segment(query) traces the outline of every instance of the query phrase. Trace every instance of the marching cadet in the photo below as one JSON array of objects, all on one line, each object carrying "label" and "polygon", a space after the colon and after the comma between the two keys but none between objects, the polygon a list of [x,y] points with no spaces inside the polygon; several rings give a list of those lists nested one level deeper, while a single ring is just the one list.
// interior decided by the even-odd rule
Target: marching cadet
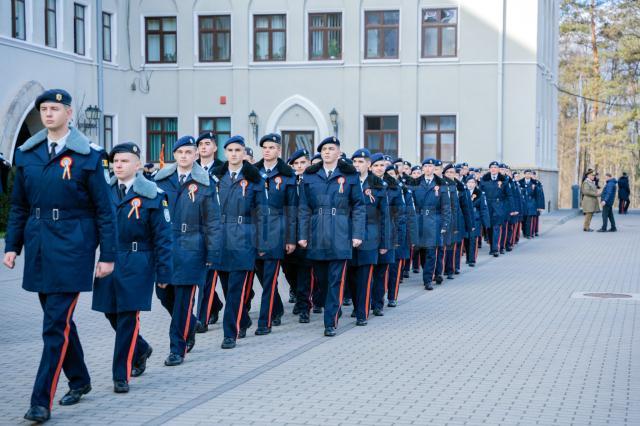
[{"label": "marching cadet", "polygon": [[[216,323],[223,305],[215,289],[217,281],[217,271],[209,269],[207,272],[207,276],[202,288],[198,296],[198,321],[196,329],[196,333],[203,333],[208,331],[208,325]],[[215,134],[211,131],[205,131],[200,134],[196,141],[199,156],[197,163],[207,172],[211,175],[215,167],[222,165],[222,161],[216,158],[217,146],[217,142]]]},{"label": "marching cadet", "polygon": [[[24,247],[25,255],[23,286],[26,291],[37,292],[43,312],[43,350],[31,397],[31,406],[23,418],[37,423],[49,420],[61,368],[69,380],[70,389],[60,401],[60,405],[74,405],[91,390],[91,382],[73,316],[80,292],[91,291],[95,271],[95,278],[103,278],[112,273],[116,254],[115,213],[109,199],[108,172],[108,161],[103,150],[95,146],[75,128],[68,125],[73,116],[72,99],[68,92],[60,89],[46,90],[34,102],[45,128],[30,138],[16,151],[15,162],[17,168],[10,203],[10,208],[5,245],[4,265],[11,269],[15,268],[15,260]],[[100,256],[96,266],[94,254],[100,244]]]},{"label": "marching cadet", "polygon": [[503,248],[508,252],[512,251],[516,234],[516,230],[519,219],[518,215],[521,208],[520,201],[520,189],[517,183],[513,179],[511,170],[507,164],[502,164],[503,167],[501,171],[505,175],[507,179],[506,183],[510,192],[510,202],[507,204],[508,210],[512,213],[506,216],[505,230],[506,238]]},{"label": "marching cadet", "polygon": [[171,316],[170,331],[170,354],[163,363],[167,366],[174,366],[182,364],[187,353],[191,351],[195,343],[197,319],[193,314],[194,295],[197,287],[203,288],[207,275],[207,269],[218,260],[220,253],[220,208],[213,179],[196,161],[197,144],[193,136],[183,136],[175,142],[173,149],[174,163],[166,166],[157,173],[155,178],[156,184],[167,194],[172,228],[173,240],[172,245],[173,271],[170,283],[157,283],[156,292],[162,304]]},{"label": "marching cadet", "polygon": [[244,160],[250,163],[250,164],[254,164],[255,163],[253,149],[249,147],[245,147],[245,153]]},{"label": "marching cadet", "polygon": [[265,184],[257,168],[245,159],[245,139],[241,136],[233,136],[223,144],[227,161],[213,172],[218,181],[218,188],[221,211],[222,233],[222,255],[214,268],[218,272],[225,297],[225,307],[223,321],[224,338],[221,346],[222,350],[235,348],[237,338],[246,337],[246,329],[251,325],[248,315],[244,315],[245,311],[245,304],[251,283],[257,255],[265,255],[263,250],[257,251],[258,245],[262,240],[258,238],[258,233],[262,232],[264,209],[266,204],[265,191]]},{"label": "marching cadet", "polygon": [[155,167],[154,163],[150,162],[144,164],[143,172],[143,176],[147,179],[152,181],[154,176],[157,171],[155,171]]},{"label": "marching cadet", "polygon": [[150,311],[155,282],[165,285],[171,281],[172,267],[170,215],[166,196],[154,182],[147,180],[140,172],[140,149],[133,141],[115,145],[109,156],[115,175],[111,180],[111,200],[116,210],[118,242],[114,273],[104,278],[96,278],[94,285],[92,309],[105,314],[116,334],[112,370],[115,393],[125,393],[129,391],[129,378],[142,375],[153,349],[140,335],[139,312]]},{"label": "marching cadet", "polygon": [[500,164],[496,161],[492,161],[489,165],[489,171],[480,179],[480,190],[485,193],[489,210],[490,220],[489,234],[490,252],[494,257],[498,257],[503,237],[502,226],[504,221],[505,215],[511,213],[506,211],[510,203],[511,194],[506,184],[506,177],[500,173],[499,168]]},{"label": "marching cadet", "polygon": [[335,137],[327,137],[317,147],[322,157],[322,162],[308,168],[305,172],[300,191],[298,231],[298,244],[304,248],[308,248],[308,258],[313,261],[314,272],[320,285],[324,285],[327,290],[324,311],[325,336],[335,336],[342,301],[347,260],[352,257],[352,249],[361,245],[365,235],[366,215],[363,196],[356,172],[354,167],[342,161],[338,161],[340,157],[340,141]]},{"label": "marching cadet", "polygon": [[294,170],[280,158],[281,152],[281,136],[274,133],[265,135],[261,138],[259,144],[262,149],[263,158],[255,164],[265,183],[266,187],[267,206],[265,210],[264,227],[258,238],[262,242],[258,245],[263,248],[263,253],[257,256],[255,268],[258,279],[263,289],[258,324],[255,335],[265,335],[270,333],[272,325],[279,326],[285,310],[277,288],[280,266],[285,255],[293,253],[296,247],[296,225],[297,185]]},{"label": "marching cadet", "polygon": [[[423,250],[415,246],[410,248],[410,259],[407,263],[405,269],[407,271],[412,268],[413,273],[419,273],[421,264],[422,264],[421,257]],[[413,191],[420,182],[422,175],[422,169],[420,165],[416,165],[411,168],[411,173],[410,175],[412,179],[410,182],[407,182],[407,186],[411,187]]]},{"label": "marching cadet", "polygon": [[475,224],[472,230],[468,232],[465,240],[466,262],[470,267],[474,267],[477,260],[479,240],[481,239],[481,232],[482,226],[489,227],[490,225],[489,212],[486,200],[485,194],[480,190],[474,177],[468,175],[466,185],[473,207],[473,219]]},{"label": "marching cadet", "polygon": [[455,167],[458,169],[459,167],[460,171],[460,180],[465,184],[467,180],[470,176],[470,170],[469,166],[467,162],[464,162]]},{"label": "marching cadet", "polygon": [[539,236],[539,220],[540,214],[544,211],[546,202],[545,200],[544,189],[542,182],[538,179],[536,171],[532,171],[532,176],[535,181],[536,179],[538,190],[537,209],[537,213],[534,219],[534,236]]},{"label": "marching cadet", "polygon": [[459,193],[461,187],[464,192],[462,184],[457,181],[455,169],[453,164],[449,163],[443,168],[444,180],[447,184],[451,206],[451,221],[449,231],[445,236],[447,245],[445,257],[445,273],[448,279],[453,279],[453,276],[456,272],[456,261],[459,257],[459,253],[465,233],[471,231],[466,225],[471,222],[469,209],[466,203],[466,199],[463,194],[462,200]]},{"label": "marching cadet", "polygon": [[[312,307],[312,299],[314,279],[310,261],[307,258],[307,250],[297,247],[292,253],[286,255],[283,264],[283,271],[291,288],[295,288],[296,294],[296,300],[294,308],[294,315],[299,315],[299,323],[310,323],[310,311]],[[299,149],[290,156],[288,163],[295,170],[296,190],[295,205],[296,213],[299,203],[299,188],[302,181],[304,172],[310,166],[309,157],[309,152],[305,149]]]},{"label": "marching cadet", "polygon": [[[358,173],[358,180],[363,194],[366,213],[366,222],[364,238],[362,243],[359,247],[353,248],[353,256],[348,262],[347,280],[354,303],[354,311],[357,326],[366,326],[372,301],[371,299],[373,272],[379,256],[387,253],[391,245],[391,225],[388,201],[384,182],[381,178],[384,173],[384,166],[381,153],[372,155],[368,149],[364,148],[355,151],[351,158],[354,166]],[[384,287],[381,296],[377,295],[383,301],[373,300],[374,310],[377,303],[384,303]]]},{"label": "marching cadet", "polygon": [[474,231],[475,225],[475,221],[473,215],[473,206],[471,198],[471,194],[467,191],[465,184],[460,180],[460,174],[461,168],[456,168],[455,171],[454,182],[455,182],[458,195],[462,221],[460,223],[459,229],[464,230],[459,236],[458,249],[455,253],[455,275],[460,273],[462,253],[465,247],[464,240],[468,234]]},{"label": "marching cadet", "polygon": [[537,207],[539,198],[539,187],[537,183],[533,178],[532,171],[529,169],[524,171],[524,179],[520,180],[520,186],[522,189],[524,195],[525,203],[523,212],[524,216],[524,226],[523,230],[525,238],[530,239],[535,235],[535,230],[534,225],[537,213],[538,213]]},{"label": "marching cadet", "polygon": [[442,241],[452,219],[450,200],[443,181],[439,176],[434,174],[438,160],[431,158],[427,158],[422,162],[423,176],[420,180],[419,184],[414,187],[413,196],[417,219],[417,227],[418,231],[416,245],[421,248],[424,255],[422,259],[423,277],[423,283],[426,290],[433,290],[432,281],[438,279],[436,267],[444,256],[442,248]]},{"label": "marching cadet", "polygon": [[322,158],[320,153],[315,153],[311,159],[311,165],[314,165],[318,163],[322,162]]}]

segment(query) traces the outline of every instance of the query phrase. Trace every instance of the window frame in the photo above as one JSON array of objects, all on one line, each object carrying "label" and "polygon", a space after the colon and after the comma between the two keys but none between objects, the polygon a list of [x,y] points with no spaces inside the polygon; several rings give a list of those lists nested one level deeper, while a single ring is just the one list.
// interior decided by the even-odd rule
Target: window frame
[{"label": "window frame", "polygon": [[[198,12],[195,17],[195,28],[196,32],[195,37],[196,38],[195,42],[197,47],[196,62],[198,64],[229,64],[232,60],[232,50],[233,46],[232,41],[233,25],[232,14],[229,12]],[[200,27],[201,18],[220,18],[223,17],[228,17],[229,21],[229,30],[210,30],[202,31]],[[229,55],[228,59],[223,59],[215,60],[215,52],[218,50],[215,42],[218,34],[227,32],[229,35]],[[202,47],[201,34],[203,33],[209,33],[214,35],[213,45],[214,53],[214,60],[203,60],[202,54],[203,50]]]},{"label": "window frame", "polygon": [[212,130],[216,136],[216,143],[217,147],[216,158],[224,161],[224,148],[220,145],[219,134],[224,135],[228,135],[228,137],[231,137],[233,133],[232,122],[232,115],[198,115],[195,120],[196,130],[197,130],[196,134],[199,135],[206,130],[209,130],[203,128],[202,123],[203,120],[214,120],[214,128],[216,127],[215,122],[222,119],[229,119],[229,132],[219,132],[215,130]]},{"label": "window frame", "polygon": [[[384,147],[384,134],[396,134],[396,158],[401,155],[400,148],[400,142],[401,114],[392,112],[376,112],[374,113],[367,113],[362,115],[362,141],[361,148],[372,149],[367,147],[367,137],[369,133],[378,134],[380,138],[380,146]],[[367,130],[367,118],[377,118],[382,119],[386,117],[395,117],[398,121],[397,129],[395,131],[391,131],[382,129],[382,120],[381,123],[381,130]],[[375,152],[384,152],[382,149]]]},{"label": "window frame", "polygon": [[[419,138],[418,149],[420,158],[427,158],[427,155],[424,150],[424,134],[436,134],[436,158],[440,159],[444,162],[449,162],[449,160],[445,160],[441,158],[441,134],[453,134],[453,162],[457,161],[458,153],[457,154],[458,146],[458,135],[459,127],[458,129],[459,118],[457,113],[448,113],[434,113],[420,114],[418,122]],[[423,130],[423,121],[428,117],[438,117],[438,131],[429,131]],[[453,117],[455,121],[455,129],[442,131],[440,129],[442,117]]]},{"label": "window frame", "polygon": [[[150,135],[159,133],[150,131],[149,120],[162,120],[160,135],[164,139],[162,139],[166,144],[166,134],[172,134],[175,132],[166,132],[165,120],[176,119],[176,128],[174,141],[174,144],[178,137],[179,114],[173,115],[151,115],[143,117],[145,142],[145,157],[147,162],[159,162],[159,158],[156,160],[150,158]],[[165,156],[164,163],[171,163],[175,161],[172,155]]]},{"label": "window frame", "polygon": [[[422,7],[419,15],[420,39],[420,59],[425,61],[432,60],[453,60],[459,58],[459,46],[460,39],[459,35],[460,23],[460,7],[443,6]],[[424,17],[427,11],[437,10],[440,14],[442,10],[448,10],[450,9],[456,11],[456,23],[454,24],[433,23],[429,24],[425,24]],[[455,27],[455,55],[442,55],[442,29],[447,27]],[[437,28],[438,32],[437,49],[438,53],[434,56],[425,56],[426,36],[426,28]]]},{"label": "window frame", "polygon": [[[105,114],[102,116],[103,122],[103,138],[105,151],[109,152],[113,148],[113,144],[116,139],[115,138],[116,116],[113,114]],[[107,131],[111,131],[111,140],[109,144],[107,142],[107,136],[106,138]],[[110,127],[107,126],[107,121],[108,117],[111,120]]]},{"label": "window frame", "polygon": [[[81,56],[87,56],[87,23],[86,19],[87,13],[87,5],[82,3],[74,2],[73,5],[73,22],[74,44],[74,54]],[[82,36],[82,53],[79,52],[77,26],[79,20],[82,24],[83,31]],[[79,18],[77,14],[78,7],[82,8],[83,12],[82,18]]]},{"label": "window frame", "polygon": [[[344,23],[344,12],[340,10],[338,11],[308,11],[307,16],[307,39],[307,60],[315,62],[320,61],[343,61],[344,39],[343,35]],[[335,31],[335,27],[330,27],[326,26],[322,27],[312,27],[312,17],[315,15],[323,15],[326,17],[329,15],[340,15],[340,25],[339,29],[340,33],[340,55],[335,58],[331,58],[328,51],[329,47],[328,43],[329,31]],[[312,44],[313,40],[312,33],[315,31],[323,31],[323,56],[320,58],[312,58]],[[326,57],[324,54],[326,49]]]},{"label": "window frame", "polygon": [[[389,61],[396,62],[400,60],[402,16],[402,12],[400,7],[394,7],[390,8],[375,8],[363,10],[362,20],[363,54],[363,61]],[[393,28],[397,29],[397,41],[396,46],[397,56],[390,56],[368,57],[368,44],[367,29],[377,29],[378,31],[382,31],[383,37],[378,37],[378,53],[380,53],[380,49],[382,46],[382,53],[384,53],[384,31],[387,29],[393,29]],[[380,14],[382,18],[382,22],[384,22],[384,12],[398,12],[398,24],[390,25],[380,24],[369,26],[367,23],[367,15],[374,13]]]},{"label": "window frame", "polygon": [[[144,53],[144,63],[151,65],[177,65],[178,61],[178,48],[179,48],[177,35],[178,21],[178,16],[174,14],[172,15],[156,15],[142,16],[143,21],[143,25],[142,29],[143,33]],[[175,35],[176,44],[175,59],[174,61],[164,61],[164,35],[171,34]],[[160,61],[149,61],[149,45],[148,38],[150,34],[159,36]],[[164,31],[163,25],[163,20],[171,18],[176,20],[176,30],[172,31]],[[160,30],[153,30],[149,33],[148,24],[149,20],[160,20]]]},{"label": "window frame", "polygon": [[[49,8],[49,0],[44,0],[44,38],[44,42],[45,46],[50,48],[57,49],[58,43],[58,27],[57,23],[58,15],[58,0],[52,0],[53,9]],[[53,12],[53,21],[52,23],[54,28],[53,35],[54,39],[52,45],[49,39],[49,12]]]},{"label": "window frame", "polygon": [[[27,0],[11,0],[11,37],[17,40],[27,41]],[[22,27],[24,38],[18,37],[17,32],[18,27],[17,24],[17,19],[18,17],[17,12],[16,3],[21,3],[23,7],[23,13],[22,20],[23,24]]]},{"label": "window frame", "polygon": [[[102,56],[103,60],[110,63],[114,63],[113,46],[113,40],[114,18],[114,14],[108,11],[102,11],[102,29],[101,33],[102,37]],[[108,28],[109,32],[109,60],[105,56],[105,47],[106,45],[105,29]],[[105,24],[105,16],[109,16],[109,25],[107,26]]]},{"label": "window frame", "polygon": [[[278,63],[287,61],[287,55],[288,51],[287,47],[288,43],[288,14],[285,12],[273,12],[271,13],[267,12],[252,14],[252,24],[250,29],[252,32],[251,42],[252,42],[251,56],[254,63],[263,63],[274,62]],[[261,17],[269,17],[269,25],[267,29],[260,29],[260,32],[268,32],[268,59],[257,59],[257,36],[256,19]],[[275,32],[284,32],[284,55],[282,59],[273,59],[273,39],[272,34]],[[275,16],[284,16],[284,29],[272,29],[272,18]]]}]

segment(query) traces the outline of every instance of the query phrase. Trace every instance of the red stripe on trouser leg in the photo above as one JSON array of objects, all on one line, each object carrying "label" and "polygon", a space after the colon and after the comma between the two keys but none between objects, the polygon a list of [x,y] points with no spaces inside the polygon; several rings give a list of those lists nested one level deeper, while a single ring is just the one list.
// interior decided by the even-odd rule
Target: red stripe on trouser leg
[{"label": "red stripe on trouser leg", "polygon": [[79,293],[73,301],[70,306],[67,313],[66,323],[64,333],[64,342],[61,351],[60,357],[55,371],[50,390],[50,400],[49,409],[51,410],[53,405],[53,401],[60,373],[64,360],[68,346],[69,341],[70,325],[71,318],[79,297]]},{"label": "red stripe on trouser leg", "polygon": [[388,280],[389,264],[387,264],[387,266],[385,270],[384,281],[384,288],[385,294],[388,293]]},{"label": "red stripe on trouser leg", "polygon": [[[196,287],[197,286],[192,286],[192,291],[190,297],[189,306],[187,312],[187,317],[185,323],[185,328],[183,332],[183,339],[186,341],[188,337],[190,326],[192,314],[194,295]],[[185,346],[185,351],[183,356],[186,356],[187,350],[186,344]]]},{"label": "red stripe on trouser leg", "polygon": [[136,323],[130,346],[128,353],[127,362],[126,368],[127,368],[126,372],[127,382],[129,381],[131,375],[132,363],[133,358],[138,335],[139,335],[139,329],[140,325],[139,316],[139,310],[136,313]]},{"label": "red stripe on trouser leg", "polygon": [[371,283],[374,265],[370,265],[369,275],[368,276],[366,292],[365,305],[365,318],[368,319],[370,308],[370,297]]},{"label": "red stripe on trouser leg", "polygon": [[244,293],[243,291],[243,296],[241,299],[242,301],[243,299],[245,304],[249,302],[249,298],[251,297],[251,292],[254,280],[254,272],[249,272],[249,276],[245,278],[245,281],[243,285],[248,285],[248,287]]},{"label": "red stripe on trouser leg", "polygon": [[500,249],[501,245],[502,229],[502,224],[499,229],[498,245],[498,249]]},{"label": "red stripe on trouser leg", "polygon": [[474,259],[474,263],[476,262],[478,254],[478,248],[479,238],[482,238],[480,237],[476,237],[475,240],[475,246]]},{"label": "red stripe on trouser leg", "polygon": [[402,272],[403,266],[403,259],[400,259],[398,267],[398,271],[396,279],[396,284],[395,289],[394,300],[398,301],[397,300],[399,289],[400,280]]},{"label": "red stripe on trouser leg", "polygon": [[243,286],[237,315],[236,326],[236,332],[237,330],[236,339],[239,334],[241,318],[242,318],[242,313],[244,309],[244,304],[241,302],[244,300],[245,296],[245,291],[247,286],[247,282],[251,273],[247,272],[245,274],[245,278],[243,282]]},{"label": "red stripe on trouser leg", "polygon": [[340,310],[342,305],[343,299],[344,282],[346,269],[346,264],[347,262],[345,260],[343,267],[343,271],[341,277],[340,283],[339,298],[338,308],[336,312],[334,322],[336,328],[338,324],[338,319]]},{"label": "red stripe on trouser leg", "polygon": [[455,261],[457,249],[457,243],[454,243],[453,253],[451,261],[451,267],[452,271],[455,271]]},{"label": "red stripe on trouser leg", "polygon": [[267,323],[267,327],[271,327],[271,317],[272,313],[275,290],[277,287],[277,279],[279,274],[280,262],[278,259],[276,266],[272,282],[270,298],[269,305],[269,311]]},{"label": "red stripe on trouser leg", "polygon": [[310,283],[309,302],[309,306],[313,307],[313,294],[315,282],[314,281],[314,277],[313,268],[310,268]]},{"label": "red stripe on trouser leg", "polygon": [[[438,258],[439,248],[437,247],[436,246],[434,266],[432,276],[432,281],[435,279],[435,275],[436,267],[438,260]],[[426,261],[425,264],[426,266]]]},{"label": "red stripe on trouser leg", "polygon": [[211,286],[211,290],[207,306],[206,316],[206,320],[205,324],[208,324],[209,322],[212,304],[214,299],[217,281],[217,271],[214,271],[214,273]]}]

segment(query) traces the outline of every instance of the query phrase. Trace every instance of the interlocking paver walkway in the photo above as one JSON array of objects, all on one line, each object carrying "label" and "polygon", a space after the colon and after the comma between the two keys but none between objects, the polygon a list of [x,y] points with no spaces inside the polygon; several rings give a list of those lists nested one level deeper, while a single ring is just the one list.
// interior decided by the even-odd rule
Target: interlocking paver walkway
[{"label": "interlocking paver walkway", "polygon": [[[222,335],[219,323],[205,335],[198,335],[196,347],[181,367],[167,368],[161,364],[168,350],[168,315],[155,300],[153,312],[142,314],[142,333],[155,349],[144,376],[132,379],[129,395],[113,394],[110,369],[114,335],[103,315],[90,311],[90,294],[82,294],[75,316],[93,382],[93,391],[74,407],[54,406],[52,424],[289,424],[294,425],[461,424],[584,424],[640,425],[640,300],[571,298],[575,292],[640,293],[640,213],[618,218],[620,233],[582,233],[580,216],[561,224],[562,212],[544,217],[542,238],[522,242],[513,253],[497,259],[489,258],[484,247],[476,269],[464,268],[463,273],[432,292],[424,291],[416,274],[401,286],[399,307],[385,309],[385,316],[372,318],[368,327],[355,327],[346,307],[337,338],[322,338],[322,317],[315,314],[310,324],[297,324],[288,305],[283,324],[266,337],[253,336],[254,327],[234,351],[220,350]],[[0,270],[0,311],[4,326],[0,346],[0,424],[19,424],[28,406],[30,392],[41,349],[41,314],[36,295],[20,290],[21,271]],[[68,385],[62,377],[56,398],[63,396]],[[287,294],[286,283],[281,283],[281,294]]]}]

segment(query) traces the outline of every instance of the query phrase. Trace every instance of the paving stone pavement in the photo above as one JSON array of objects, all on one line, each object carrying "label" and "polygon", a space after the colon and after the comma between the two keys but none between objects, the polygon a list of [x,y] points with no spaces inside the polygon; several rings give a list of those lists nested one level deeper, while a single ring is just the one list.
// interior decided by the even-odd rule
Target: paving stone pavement
[{"label": "paving stone pavement", "polygon": [[[196,347],[182,366],[169,368],[161,364],[168,351],[168,315],[155,300],[153,312],[142,314],[142,333],[155,349],[144,376],[131,379],[131,393],[119,396],[112,392],[111,361],[114,334],[102,315],[90,310],[90,294],[82,294],[75,316],[94,388],[78,405],[70,407],[54,406],[51,424],[142,424],[307,425],[510,424],[640,425],[640,304],[639,300],[571,298],[575,292],[605,292],[640,293],[640,212],[617,218],[620,232],[603,234],[581,232],[581,217],[571,217],[566,211],[543,216],[541,238],[522,242],[514,252],[497,259],[489,258],[484,246],[476,268],[463,268],[463,273],[430,293],[423,290],[417,274],[401,285],[399,307],[385,309],[385,316],[372,318],[367,327],[354,327],[348,306],[336,338],[322,338],[322,315],[313,315],[311,324],[298,324],[287,304],[283,324],[266,337],[253,336],[255,326],[233,351],[221,351],[222,330],[218,323],[205,335],[198,335]],[[21,270],[1,270],[0,283],[3,287],[0,310],[5,325],[0,342],[0,424],[22,424],[41,350],[40,330],[42,315],[35,295],[20,290]],[[65,393],[68,385],[61,376],[56,399]],[[286,283],[280,282],[281,294],[287,294]],[[257,317],[255,302],[252,317]]]}]

